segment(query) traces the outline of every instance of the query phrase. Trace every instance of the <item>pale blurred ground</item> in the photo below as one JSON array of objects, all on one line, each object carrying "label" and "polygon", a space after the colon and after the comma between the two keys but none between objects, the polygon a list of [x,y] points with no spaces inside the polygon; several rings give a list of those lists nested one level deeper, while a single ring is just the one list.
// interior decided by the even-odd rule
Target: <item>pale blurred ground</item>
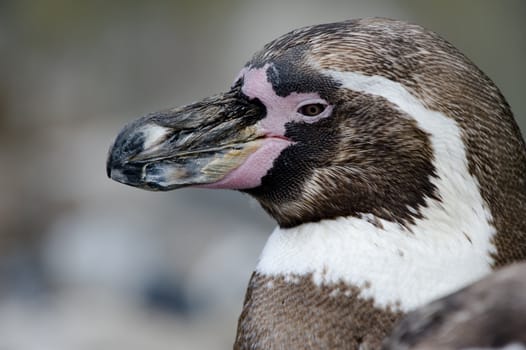
[{"label": "pale blurred ground", "polygon": [[414,21],[440,33],[474,60],[499,85],[524,129],[526,120],[525,82],[526,78],[526,1],[438,1],[290,1],[127,1],[6,0],[0,2],[0,350],[139,349],[230,349],[247,281],[267,236],[274,226],[255,202],[236,192],[189,190],[161,194],[144,192],[109,181],[105,174],[105,158],[110,143],[124,123],[147,112],[186,103],[227,88],[251,54],[272,38],[299,26],[366,16],[382,16]]}]

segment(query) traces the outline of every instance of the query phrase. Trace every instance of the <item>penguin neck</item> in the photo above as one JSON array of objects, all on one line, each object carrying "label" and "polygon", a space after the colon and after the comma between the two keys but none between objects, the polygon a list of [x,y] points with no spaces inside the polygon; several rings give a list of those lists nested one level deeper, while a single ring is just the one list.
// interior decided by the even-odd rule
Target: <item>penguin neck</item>
[{"label": "penguin neck", "polygon": [[[344,283],[350,287],[357,287],[364,299],[373,299],[376,307],[382,308],[395,307],[405,312],[467,285],[491,272],[494,247],[491,240],[494,230],[486,220],[480,220],[479,214],[472,210],[472,216],[463,218],[463,225],[452,227],[445,221],[431,220],[428,215],[440,209],[429,206],[424,209],[424,218],[417,220],[410,228],[365,214],[361,218],[349,217],[304,224],[288,229],[276,228],[267,241],[255,271],[264,276],[282,278],[293,283],[301,277],[309,276],[315,285],[322,287]],[[472,224],[468,232],[463,229]]]}]

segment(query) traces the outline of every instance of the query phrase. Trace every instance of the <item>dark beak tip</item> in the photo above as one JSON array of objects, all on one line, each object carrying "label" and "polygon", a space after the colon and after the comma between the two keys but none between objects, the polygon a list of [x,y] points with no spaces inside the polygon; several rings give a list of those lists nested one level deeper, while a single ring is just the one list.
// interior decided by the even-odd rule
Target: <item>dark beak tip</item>
[{"label": "dark beak tip", "polygon": [[111,179],[112,177],[111,178],[112,169],[116,166],[118,162],[116,160],[117,156],[116,155],[116,141],[115,139],[111,145],[110,145],[107,156],[106,163],[106,173],[107,177]]},{"label": "dark beak tip", "polygon": [[108,178],[111,178],[112,164],[111,158],[111,154],[110,154],[106,162],[106,174]]}]

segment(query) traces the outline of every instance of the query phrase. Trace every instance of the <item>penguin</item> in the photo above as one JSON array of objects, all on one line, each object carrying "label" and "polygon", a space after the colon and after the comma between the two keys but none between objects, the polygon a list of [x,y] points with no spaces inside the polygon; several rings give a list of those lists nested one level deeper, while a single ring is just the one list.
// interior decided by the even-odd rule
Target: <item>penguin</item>
[{"label": "penguin", "polygon": [[526,220],[522,220],[526,199],[526,153],[523,139],[507,102],[493,82],[462,53],[438,35],[414,24],[379,17],[308,26],[292,31],[265,45],[241,70],[229,90],[191,104],[148,114],[124,126],[110,148],[106,171],[112,180],[151,191],[168,191],[183,187],[239,190],[255,198],[278,225],[268,239],[250,279],[237,331],[234,349],[378,349],[386,336],[406,313],[479,280],[500,267],[526,258]]}]

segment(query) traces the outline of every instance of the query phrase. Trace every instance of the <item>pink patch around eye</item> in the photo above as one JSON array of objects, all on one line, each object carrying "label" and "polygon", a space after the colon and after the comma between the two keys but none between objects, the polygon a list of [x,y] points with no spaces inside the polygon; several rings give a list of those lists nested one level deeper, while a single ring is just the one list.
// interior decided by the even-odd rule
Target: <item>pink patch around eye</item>
[{"label": "pink patch around eye", "polygon": [[285,132],[285,124],[292,121],[303,121],[311,123],[328,116],[332,110],[332,106],[328,105],[325,111],[316,117],[310,118],[305,118],[297,112],[298,108],[309,103],[317,103],[328,104],[316,93],[292,93],[286,97],[278,96],[275,92],[271,84],[268,80],[266,72],[269,66],[268,64],[261,68],[253,69],[244,68],[240,73],[244,78],[244,84],[242,88],[243,93],[252,99],[258,98],[265,106],[267,110],[267,114],[265,118],[260,121],[259,125],[263,132],[272,135],[277,135],[284,136]]}]

